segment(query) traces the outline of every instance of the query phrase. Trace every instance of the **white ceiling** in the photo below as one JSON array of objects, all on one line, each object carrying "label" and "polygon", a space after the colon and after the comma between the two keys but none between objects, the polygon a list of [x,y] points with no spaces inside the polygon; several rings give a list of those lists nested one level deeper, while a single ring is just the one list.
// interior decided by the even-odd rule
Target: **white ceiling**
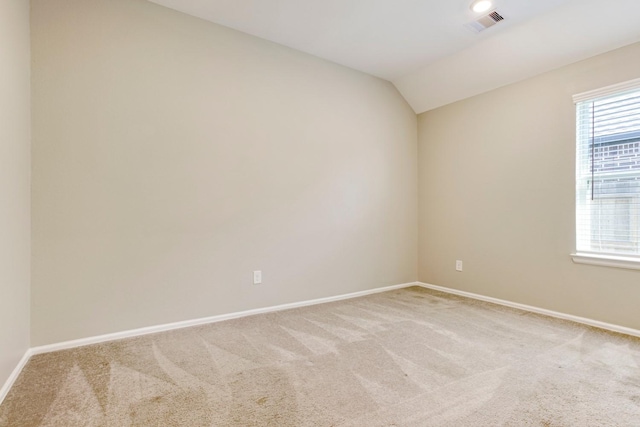
[{"label": "white ceiling", "polygon": [[417,113],[477,94],[640,40],[640,0],[494,0],[495,8],[506,20],[477,35],[463,25],[476,17],[469,7],[472,0],[149,0],[156,3],[314,55],[392,81]]}]

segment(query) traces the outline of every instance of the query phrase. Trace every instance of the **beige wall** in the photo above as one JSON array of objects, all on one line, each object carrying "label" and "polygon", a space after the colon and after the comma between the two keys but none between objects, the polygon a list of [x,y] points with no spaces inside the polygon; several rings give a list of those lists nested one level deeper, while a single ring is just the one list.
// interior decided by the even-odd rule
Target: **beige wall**
[{"label": "beige wall", "polygon": [[[640,271],[635,271],[573,264],[569,255],[574,249],[575,111],[572,99],[573,94],[640,77],[640,44],[635,44],[478,96],[419,115],[419,277],[421,281],[640,329]],[[455,272],[455,259],[464,260],[464,272]]]},{"label": "beige wall", "polygon": [[0,387],[4,383],[29,346],[29,292],[30,270],[30,127],[29,0],[2,0],[0,4]]},{"label": "beige wall", "polygon": [[[346,293],[417,279],[417,117],[391,84],[367,75],[140,0],[36,0],[32,2],[33,106],[33,236],[32,341],[38,345],[163,323]],[[264,284],[252,285],[252,270],[263,270]]]},{"label": "beige wall", "polygon": [[[33,5],[33,240],[32,341],[38,345],[140,327],[333,295],[419,279],[427,282],[640,329],[635,301],[640,297],[640,272],[573,264],[568,254],[574,250],[574,110],[572,94],[638,77],[640,44],[629,46],[534,78],[422,114],[418,119],[418,148],[415,115],[389,83],[298,52],[138,0],[34,0]],[[24,256],[3,249],[2,262],[10,262],[13,287],[7,287],[10,310],[2,312],[20,325],[0,332],[1,344],[10,343],[6,366],[10,368],[26,346],[24,309],[12,302],[29,298]],[[21,162],[10,162],[14,177],[1,183],[19,192],[28,182],[28,121],[10,149]],[[2,219],[23,251],[28,252],[28,200],[11,206],[24,214]],[[264,284],[253,286],[250,272],[263,269]],[[26,105],[11,110],[24,124]],[[464,260],[464,272],[455,273],[454,260]]]}]

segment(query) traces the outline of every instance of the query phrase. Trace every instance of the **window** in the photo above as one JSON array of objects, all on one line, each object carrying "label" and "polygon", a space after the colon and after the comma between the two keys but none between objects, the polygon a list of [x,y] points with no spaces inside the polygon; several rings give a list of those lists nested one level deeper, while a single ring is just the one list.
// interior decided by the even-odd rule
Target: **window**
[{"label": "window", "polygon": [[609,262],[589,262],[603,265],[624,264],[615,266],[627,267],[640,269],[640,79],[630,82],[575,96],[577,117],[576,204],[576,253],[574,261],[580,262],[586,259],[601,259]]}]

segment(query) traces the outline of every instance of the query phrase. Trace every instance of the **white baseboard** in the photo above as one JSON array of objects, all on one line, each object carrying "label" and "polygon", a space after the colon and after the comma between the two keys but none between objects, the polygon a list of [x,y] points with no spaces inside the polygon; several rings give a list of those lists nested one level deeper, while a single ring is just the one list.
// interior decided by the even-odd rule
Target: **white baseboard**
[{"label": "white baseboard", "polygon": [[130,330],[74,340],[34,347],[30,349],[32,355],[39,354],[62,350],[111,341],[178,329],[194,326],[212,323],[254,315],[279,311],[359,297],[382,292],[414,286],[419,286],[419,282],[411,282],[409,283],[399,284],[346,294],[268,307],[237,312],[190,320]]},{"label": "white baseboard", "polygon": [[631,336],[640,337],[640,330],[630,328],[586,318],[532,306],[486,296],[435,285],[419,282],[418,285],[422,287],[447,293],[505,306],[552,317],[570,321],[598,328],[620,333]]},{"label": "white baseboard", "polygon": [[0,405],[2,403],[23,369],[27,363],[32,354],[32,350],[28,349],[20,360],[16,367],[14,369],[9,377],[4,384],[0,390]]}]

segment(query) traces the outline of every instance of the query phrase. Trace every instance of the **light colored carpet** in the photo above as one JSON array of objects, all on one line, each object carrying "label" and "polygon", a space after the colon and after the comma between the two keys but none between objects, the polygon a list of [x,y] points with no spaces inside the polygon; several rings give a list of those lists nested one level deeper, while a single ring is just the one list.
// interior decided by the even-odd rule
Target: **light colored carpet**
[{"label": "light colored carpet", "polygon": [[355,299],[251,317],[36,356],[31,359],[0,409],[0,426],[118,426],[452,426],[640,426],[640,340],[584,326],[420,288],[414,287]]}]

